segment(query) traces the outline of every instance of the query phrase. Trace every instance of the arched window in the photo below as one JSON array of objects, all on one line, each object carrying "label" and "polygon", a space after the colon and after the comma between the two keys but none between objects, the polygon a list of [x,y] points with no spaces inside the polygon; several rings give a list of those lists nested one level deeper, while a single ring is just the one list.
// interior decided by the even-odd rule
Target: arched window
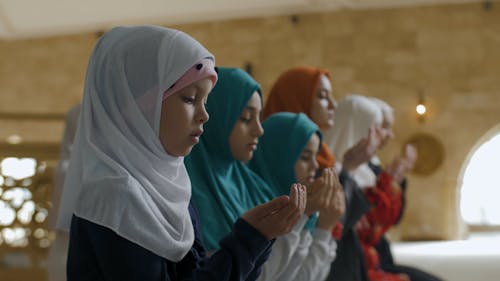
[{"label": "arched window", "polygon": [[474,152],[467,165],[463,174],[463,178],[461,190],[461,196],[460,207],[462,216],[466,223],[471,225],[496,226],[500,226],[500,135],[496,129],[497,134],[480,145]]}]

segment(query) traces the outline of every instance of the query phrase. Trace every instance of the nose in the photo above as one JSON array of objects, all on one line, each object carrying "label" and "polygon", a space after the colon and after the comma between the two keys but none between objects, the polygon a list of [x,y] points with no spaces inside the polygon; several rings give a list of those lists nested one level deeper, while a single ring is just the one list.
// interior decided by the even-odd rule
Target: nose
[{"label": "nose", "polygon": [[316,158],[317,157],[312,157],[312,168],[315,172],[316,171],[319,169],[319,164]]},{"label": "nose", "polygon": [[202,124],[206,123],[209,119],[209,115],[205,106],[206,105],[202,105],[200,111],[198,121]]},{"label": "nose", "polygon": [[259,119],[258,117],[255,123],[254,134],[257,137],[259,137],[263,135],[264,134],[264,130],[260,121],[260,117]]},{"label": "nose", "polygon": [[334,110],[337,108],[337,103],[335,99],[331,96],[329,98],[329,109]]}]

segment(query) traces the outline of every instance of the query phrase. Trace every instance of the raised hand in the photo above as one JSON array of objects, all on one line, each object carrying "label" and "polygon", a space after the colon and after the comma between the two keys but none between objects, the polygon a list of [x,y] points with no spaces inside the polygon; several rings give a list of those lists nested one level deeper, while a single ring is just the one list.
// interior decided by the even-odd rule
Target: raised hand
[{"label": "raised hand", "polygon": [[318,227],[326,230],[331,231],[340,217],[344,214],[345,210],[345,198],[342,187],[336,174],[334,169],[328,169],[326,173],[326,180],[328,188],[323,189],[323,199],[319,209],[320,213],[318,220]]},{"label": "raised hand", "polygon": [[417,158],[417,150],[413,145],[409,144],[405,148],[405,153],[402,157],[398,157],[388,166],[387,171],[393,178],[396,182],[400,183],[403,180],[409,170],[410,171],[413,167]]},{"label": "raised hand", "polygon": [[407,161],[408,166],[408,170],[410,170],[413,168],[416,161],[418,157],[418,152],[415,146],[411,144],[407,144],[405,147],[405,157]]},{"label": "raised hand", "polygon": [[324,200],[324,196],[327,191],[329,187],[327,180],[328,169],[323,169],[321,176],[315,179],[315,180],[311,185],[307,187],[307,203],[305,211],[305,214],[309,216],[313,214],[314,212],[319,211]]},{"label": "raised hand", "polygon": [[284,195],[276,198],[264,204],[259,205],[246,212],[242,217],[243,219],[255,228],[269,240],[288,233],[298,221],[301,216],[304,212],[307,202],[307,192],[306,187],[300,184],[292,184],[291,191],[289,196]]},{"label": "raised hand", "polygon": [[346,151],[344,155],[342,164],[344,169],[348,171],[351,171],[355,169],[360,165],[367,162],[374,156],[382,141],[382,133],[380,127],[372,126],[369,130],[368,135],[362,139],[352,147]]}]

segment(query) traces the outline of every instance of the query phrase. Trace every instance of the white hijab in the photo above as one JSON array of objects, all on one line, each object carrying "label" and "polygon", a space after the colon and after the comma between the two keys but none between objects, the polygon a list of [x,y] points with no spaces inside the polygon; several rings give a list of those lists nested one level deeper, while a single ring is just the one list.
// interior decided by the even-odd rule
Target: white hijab
[{"label": "white hijab", "polygon": [[[381,125],[383,121],[383,115],[378,104],[370,98],[359,95],[349,95],[339,102],[335,112],[335,124],[330,133],[330,138],[326,140],[337,161],[342,161],[344,155],[347,150],[352,147],[362,139],[368,135],[369,129],[372,125]],[[350,173],[361,188],[373,186],[376,184],[376,176],[369,167],[368,163],[364,163]]]},{"label": "white hijab", "polygon": [[82,110],[73,152],[65,182],[60,212],[58,218],[58,228],[68,231],[73,214],[113,230],[119,235],[171,261],[180,261],[193,245],[194,233],[188,209],[191,193],[191,184],[181,157],[173,157],[166,153],[159,139],[160,118],[163,93],[177,81],[189,68],[202,59],[214,57],[201,45],[187,34],[175,30],[153,26],[117,27],[106,33],[97,43],[89,62],[86,76]]},{"label": "white hijab", "polygon": [[[382,112],[383,120],[386,120],[386,118],[391,118],[388,116],[391,116],[393,120],[394,118],[394,108],[384,101],[380,99],[372,97],[371,98],[380,108]],[[376,165],[382,165],[382,163],[378,156],[376,155],[369,161]]]},{"label": "white hijab", "polygon": [[54,187],[52,193],[52,215],[49,216],[48,225],[50,229],[55,229],[56,225],[57,213],[59,209],[59,204],[65,178],[66,172],[68,168],[74,140],[81,109],[81,104],[77,104],[70,109],[66,115],[64,131],[60,146],[59,160],[54,173]]}]

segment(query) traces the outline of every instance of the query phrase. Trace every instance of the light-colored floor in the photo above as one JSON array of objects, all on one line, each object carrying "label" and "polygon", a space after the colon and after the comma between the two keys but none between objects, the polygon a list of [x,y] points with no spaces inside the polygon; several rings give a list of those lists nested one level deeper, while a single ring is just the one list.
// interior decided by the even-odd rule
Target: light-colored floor
[{"label": "light-colored floor", "polygon": [[500,233],[476,233],[471,235],[467,240],[428,242],[405,242],[393,243],[392,248],[393,254],[397,263],[416,267],[435,274],[448,281],[496,281],[500,280]]}]

